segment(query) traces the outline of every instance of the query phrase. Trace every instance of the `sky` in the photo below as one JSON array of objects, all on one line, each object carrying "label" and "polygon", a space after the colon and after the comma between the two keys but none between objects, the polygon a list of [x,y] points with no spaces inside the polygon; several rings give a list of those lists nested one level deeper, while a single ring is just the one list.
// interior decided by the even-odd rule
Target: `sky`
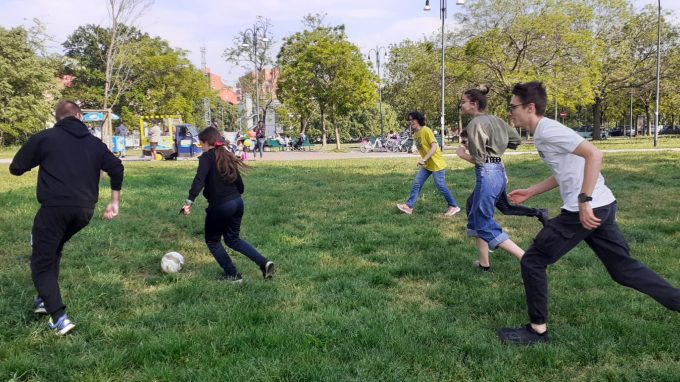
[{"label": "sky", "polygon": [[[189,51],[189,58],[197,67],[201,67],[201,46],[206,46],[206,61],[212,72],[221,76],[226,85],[233,85],[246,69],[226,63],[222,56],[224,49],[233,45],[233,39],[241,31],[253,26],[258,15],[269,19],[272,25],[271,30],[277,43],[272,50],[274,57],[278,52],[281,40],[288,35],[303,30],[302,19],[307,14],[326,14],[325,23],[331,25],[344,24],[349,40],[356,44],[365,55],[369,49],[400,42],[406,39],[417,40],[436,32],[441,22],[439,18],[439,2],[431,0],[432,12],[423,12],[424,0],[252,0],[245,1],[227,0],[155,0],[153,4],[134,24],[143,31],[167,40],[173,48],[179,48]],[[54,38],[49,47],[52,52],[62,52],[61,44],[78,26],[89,24],[109,25],[105,0],[0,0],[0,26],[7,28],[23,25],[30,26],[35,17],[46,25],[47,33]],[[452,0],[448,2],[449,14],[446,28],[455,27],[454,13],[464,9]],[[680,0],[661,0],[662,8],[672,9],[676,16],[680,16]],[[639,8],[646,4],[656,4],[658,0],[635,0],[634,4]]]}]

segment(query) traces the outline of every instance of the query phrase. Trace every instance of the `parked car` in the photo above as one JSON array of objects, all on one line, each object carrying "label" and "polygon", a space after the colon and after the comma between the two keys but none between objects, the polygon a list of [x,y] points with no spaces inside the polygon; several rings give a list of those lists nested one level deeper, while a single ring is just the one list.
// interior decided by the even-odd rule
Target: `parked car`
[{"label": "parked car", "polygon": [[638,130],[634,129],[630,130],[630,127],[618,126],[610,131],[609,132],[609,136],[636,136]]},{"label": "parked car", "polygon": [[[581,126],[580,128],[576,129],[576,132],[584,138],[587,139],[592,139],[592,130],[593,130],[592,126]],[[606,129],[602,128],[600,128],[600,138],[602,139],[606,139],[609,137],[609,133]]]},{"label": "parked car", "polygon": [[674,127],[665,127],[659,131],[658,135],[667,135],[672,134],[676,135],[680,134],[680,126],[676,126]]}]

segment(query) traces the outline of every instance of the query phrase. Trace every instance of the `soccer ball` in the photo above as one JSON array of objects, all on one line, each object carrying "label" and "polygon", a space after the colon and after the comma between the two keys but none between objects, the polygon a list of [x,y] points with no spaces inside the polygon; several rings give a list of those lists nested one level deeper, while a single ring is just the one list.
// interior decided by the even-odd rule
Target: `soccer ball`
[{"label": "soccer ball", "polygon": [[176,252],[169,252],[164,255],[161,260],[161,270],[166,273],[175,273],[179,272],[182,268],[184,264],[184,257],[180,253]]}]

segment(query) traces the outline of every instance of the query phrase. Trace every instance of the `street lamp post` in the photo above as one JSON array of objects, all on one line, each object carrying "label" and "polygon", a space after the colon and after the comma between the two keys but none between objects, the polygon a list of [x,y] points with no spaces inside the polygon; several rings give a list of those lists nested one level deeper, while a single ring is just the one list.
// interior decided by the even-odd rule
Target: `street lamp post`
[{"label": "street lamp post", "polygon": [[657,29],[657,60],[656,83],[656,94],[655,117],[655,128],[653,138],[653,146],[656,147],[657,143],[659,120],[659,104],[660,82],[660,28],[661,6],[661,0],[658,0],[658,6]]},{"label": "street lamp post", "polygon": [[244,37],[242,47],[246,48],[250,46],[246,38],[246,34],[252,34],[253,59],[252,60],[254,64],[256,73],[256,111],[255,115],[258,122],[260,121],[259,112],[260,111],[259,104],[260,99],[259,90],[259,70],[257,62],[258,56],[258,36],[259,32],[261,36],[261,41],[266,44],[269,40],[266,35],[266,29],[261,25],[256,24],[251,28],[247,28],[244,32]]},{"label": "street lamp post", "polygon": [[380,53],[382,52],[384,57],[387,58],[387,50],[384,46],[380,46],[375,48],[370,49],[368,53],[368,60],[371,61],[371,52],[375,52],[376,64],[379,83],[378,82],[379,102],[380,119],[381,133],[381,140],[384,140],[384,122],[382,104],[382,81],[380,69],[381,60],[380,57]]},{"label": "street lamp post", "polygon": [[[447,7],[447,0],[440,0],[440,16],[442,24],[441,27],[441,95],[441,102],[440,131],[442,142],[441,148],[444,152],[444,140],[445,118],[445,23]],[[430,11],[431,9],[429,0],[426,0],[424,11]],[[456,0],[456,5],[465,5],[465,0]]]}]

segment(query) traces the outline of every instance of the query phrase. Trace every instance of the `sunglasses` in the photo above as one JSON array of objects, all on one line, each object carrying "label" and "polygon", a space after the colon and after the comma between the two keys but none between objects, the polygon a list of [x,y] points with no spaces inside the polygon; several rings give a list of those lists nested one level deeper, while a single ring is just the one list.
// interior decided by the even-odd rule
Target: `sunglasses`
[{"label": "sunglasses", "polygon": [[520,103],[522,104],[512,105],[514,104],[509,104],[507,108],[508,112],[512,113],[516,107],[523,106],[530,104],[531,103]]}]

